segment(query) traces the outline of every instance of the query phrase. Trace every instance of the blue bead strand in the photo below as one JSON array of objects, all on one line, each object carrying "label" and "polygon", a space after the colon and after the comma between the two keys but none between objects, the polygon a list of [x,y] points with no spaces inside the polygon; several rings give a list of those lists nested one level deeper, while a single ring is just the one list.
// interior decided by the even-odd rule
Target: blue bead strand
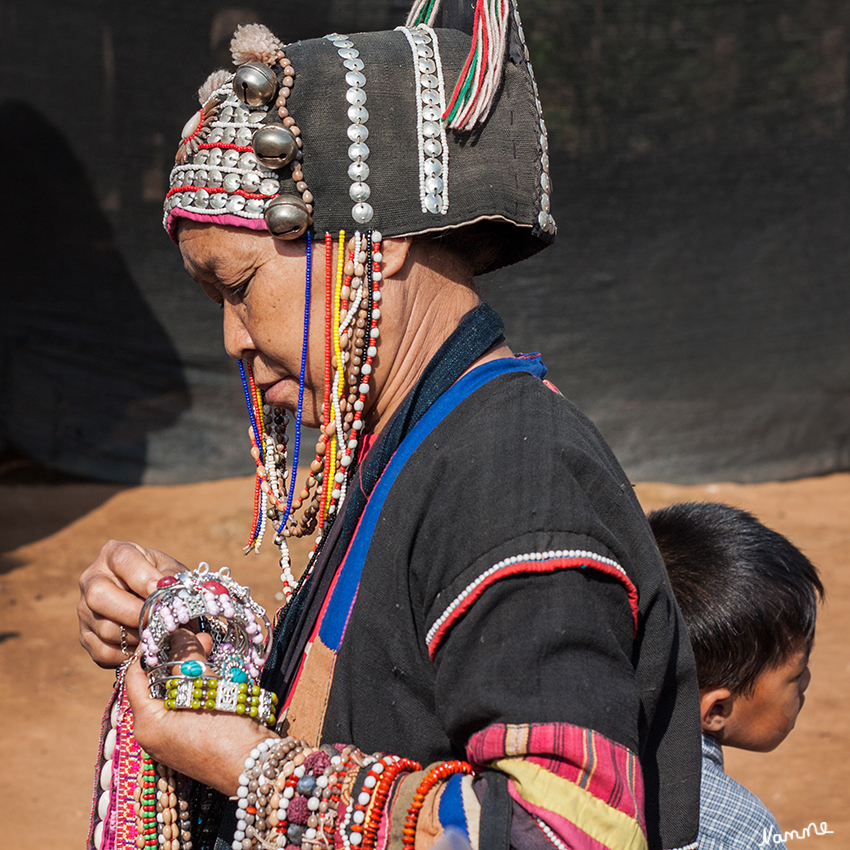
[{"label": "blue bead strand", "polygon": [[277,530],[281,534],[287,523],[290,515],[295,487],[299,455],[306,371],[309,335],[311,283],[312,240],[309,231],[307,235],[304,328],[299,384],[298,404],[296,412],[295,433],[295,445],[293,454],[292,471],[286,509],[284,518]]}]

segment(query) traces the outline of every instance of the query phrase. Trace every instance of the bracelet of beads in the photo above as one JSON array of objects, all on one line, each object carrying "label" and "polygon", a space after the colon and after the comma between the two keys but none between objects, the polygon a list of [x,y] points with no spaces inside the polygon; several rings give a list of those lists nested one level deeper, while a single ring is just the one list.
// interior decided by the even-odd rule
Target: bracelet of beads
[{"label": "bracelet of beads", "polygon": [[191,819],[187,804],[178,794],[178,775],[165,765],[153,762],[149,755],[143,754],[135,796],[135,806],[137,831],[136,844],[137,849],[154,848],[161,850],[184,850],[192,846]]},{"label": "bracelet of beads", "polygon": [[256,685],[228,682],[212,676],[195,677],[181,676],[171,676],[157,684],[164,687],[164,693],[156,692],[156,696],[163,695],[166,709],[216,710],[248,716],[260,723],[269,727],[274,727],[278,700],[277,695]]},{"label": "bracelet of beads", "polygon": [[[252,850],[274,846],[298,847],[302,850],[324,850],[341,844],[345,850],[374,850],[387,803],[394,785],[402,773],[420,771],[420,763],[393,755],[369,756],[352,747],[311,747],[294,739],[273,737],[257,745],[246,759],[237,794],[237,825],[231,846],[233,850]],[[418,816],[427,795],[439,783],[458,773],[471,774],[473,769],[466,762],[452,761],[434,765],[418,786],[404,823],[403,847],[414,847]]]},{"label": "bracelet of beads", "polygon": [[137,837],[137,849],[142,850],[149,847],[157,848],[156,805],[156,769],[150,757],[145,753],[142,758],[138,783],[135,795],[136,799]]}]

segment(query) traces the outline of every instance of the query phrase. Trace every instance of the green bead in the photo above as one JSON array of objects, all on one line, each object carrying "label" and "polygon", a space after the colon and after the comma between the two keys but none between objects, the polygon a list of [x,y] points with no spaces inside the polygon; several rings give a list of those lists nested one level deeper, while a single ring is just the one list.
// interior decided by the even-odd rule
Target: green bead
[{"label": "green bead", "polygon": [[236,707],[235,711],[237,714],[244,715],[246,712],[245,706],[239,703]]}]

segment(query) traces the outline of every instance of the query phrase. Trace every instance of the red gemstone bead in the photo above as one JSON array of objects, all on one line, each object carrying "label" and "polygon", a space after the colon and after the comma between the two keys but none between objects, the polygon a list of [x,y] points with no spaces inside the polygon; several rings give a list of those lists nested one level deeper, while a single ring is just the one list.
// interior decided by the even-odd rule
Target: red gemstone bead
[{"label": "red gemstone bead", "polygon": [[219,582],[215,580],[209,580],[203,583],[203,587],[213,593],[219,595],[223,595],[228,593],[227,589]]},{"label": "red gemstone bead", "polygon": [[165,576],[157,582],[157,587],[162,588],[170,586],[177,583],[177,578],[173,576]]}]

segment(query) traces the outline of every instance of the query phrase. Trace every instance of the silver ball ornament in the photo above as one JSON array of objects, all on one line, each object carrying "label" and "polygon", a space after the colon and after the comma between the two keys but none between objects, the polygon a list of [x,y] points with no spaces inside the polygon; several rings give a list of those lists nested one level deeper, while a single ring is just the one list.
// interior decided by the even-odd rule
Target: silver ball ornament
[{"label": "silver ball ornament", "polygon": [[285,194],[278,196],[270,201],[265,209],[264,218],[269,231],[277,238],[284,240],[290,240],[298,238],[305,232],[311,221],[310,214],[303,200],[299,196]]},{"label": "silver ball ornament", "polygon": [[241,101],[251,107],[263,106],[271,102],[277,94],[278,84],[275,74],[268,66],[260,63],[249,63],[239,67],[235,74],[233,81],[233,88],[236,95]]},{"label": "silver ball ornament", "polygon": [[257,158],[263,166],[273,170],[282,168],[294,159],[298,151],[297,143],[294,135],[283,124],[269,124],[258,129],[254,134],[252,141],[252,145]]}]

